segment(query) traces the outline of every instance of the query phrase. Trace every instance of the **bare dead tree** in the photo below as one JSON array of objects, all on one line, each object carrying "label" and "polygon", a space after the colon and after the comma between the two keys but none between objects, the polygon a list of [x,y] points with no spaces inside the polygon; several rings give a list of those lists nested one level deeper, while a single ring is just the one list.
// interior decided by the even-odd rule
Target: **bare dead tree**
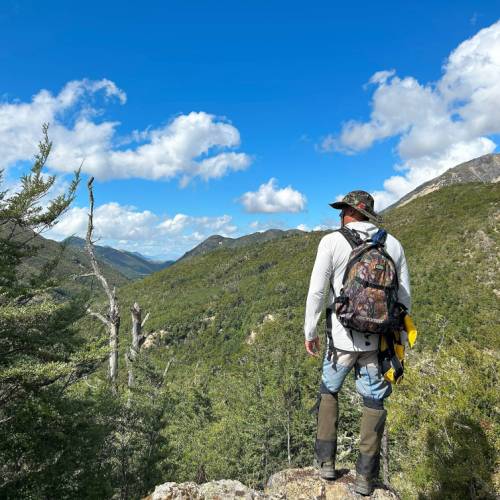
[{"label": "bare dead tree", "polygon": [[131,308],[132,322],[132,343],[129,352],[125,354],[125,358],[128,370],[128,387],[131,388],[134,384],[133,363],[137,356],[144,341],[145,337],[142,333],[142,329],[149,317],[149,312],[146,315],[143,321],[142,318],[142,312],[138,303],[136,301]]},{"label": "bare dead tree", "polygon": [[117,300],[115,287],[111,288],[100,269],[94,250],[94,244],[92,237],[94,227],[93,224],[94,200],[92,184],[95,178],[91,177],[87,184],[89,195],[89,208],[88,223],[85,247],[89,255],[92,271],[86,276],[95,276],[100,283],[108,299],[108,310],[106,314],[102,314],[89,308],[86,310],[89,314],[99,319],[106,327],[109,337],[109,344],[110,348],[108,376],[113,386],[116,390],[118,367],[118,349],[120,320],[119,305]]}]

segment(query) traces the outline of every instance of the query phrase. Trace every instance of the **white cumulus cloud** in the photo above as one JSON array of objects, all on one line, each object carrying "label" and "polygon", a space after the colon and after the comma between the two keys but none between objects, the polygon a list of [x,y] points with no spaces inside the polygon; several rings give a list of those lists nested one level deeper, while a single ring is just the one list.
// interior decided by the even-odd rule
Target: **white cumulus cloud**
[{"label": "white cumulus cloud", "polygon": [[240,144],[240,134],[236,127],[224,120],[202,111],[179,115],[165,125],[140,131],[136,130],[123,139],[117,133],[118,122],[101,120],[102,111],[96,107],[96,100],[101,96],[103,105],[114,99],[122,104],[126,104],[126,94],[110,80],[81,80],[68,82],[57,95],[42,89],[28,102],[0,102],[0,168],[6,168],[19,161],[32,159],[39,139],[42,123],[50,123],[50,136],[54,145],[49,161],[52,169],[62,172],[72,172],[83,162],[83,171],[100,179],[135,178],[170,180],[179,177],[183,186],[196,176],[206,180],[222,177],[231,171],[243,170],[250,165],[251,159],[247,154],[234,151]]},{"label": "white cumulus cloud", "polygon": [[312,228],[305,224],[301,223],[295,228],[305,232],[318,231],[325,231],[330,230],[333,228],[337,228],[338,224],[334,225],[334,226],[327,224],[319,224],[315,226]]},{"label": "white cumulus cloud", "polygon": [[[158,223],[158,217],[153,213],[147,210],[139,212],[135,207],[120,205],[114,201],[95,207],[94,214],[95,237],[101,240],[139,240],[151,238],[154,229]],[[86,233],[88,218],[88,207],[72,207],[60,219],[56,225],[46,235],[51,238],[62,239],[73,235],[84,237]]]},{"label": "white cumulus cloud", "polygon": [[182,214],[176,214],[173,218],[167,219],[158,224],[158,228],[162,233],[169,234],[178,234],[188,228],[202,234],[209,232],[213,234],[217,233],[223,236],[229,236],[237,231],[237,227],[232,222],[232,216],[226,215],[215,217],[199,216],[199,217]]},{"label": "white cumulus cloud", "polygon": [[[96,207],[94,211],[94,222],[95,228],[94,235],[99,245],[106,245],[125,250],[136,251],[155,257],[177,258],[182,254],[213,234],[219,234],[223,236],[233,236],[238,230],[230,215],[214,216],[192,216],[184,214],[177,214],[172,217],[162,217],[148,210],[140,211],[136,207],[121,205],[115,202],[110,202]],[[85,238],[88,218],[88,207],[73,207],[63,215],[57,224],[43,235],[49,238],[60,240],[74,235]]]},{"label": "white cumulus cloud", "polygon": [[497,109],[500,98],[500,20],[465,41],[452,51],[444,65],[441,80],[425,84],[410,76],[400,77],[393,71],[379,71],[372,76],[369,83],[376,86],[373,96],[370,119],[366,122],[352,121],[345,123],[339,135],[325,137],[320,147],[324,150],[334,150],[347,153],[354,153],[370,147],[377,141],[392,137],[399,137],[397,152],[402,161],[395,167],[402,173],[385,181],[383,190],[374,193],[378,209],[390,204],[420,184],[440,174],[454,165],[494,151],[496,146],[490,136],[500,133],[500,114]]},{"label": "white cumulus cloud", "polygon": [[283,212],[296,213],[304,210],[306,205],[307,199],[303,194],[295,190],[290,186],[280,189],[277,186],[277,180],[272,178],[266,183],[262,184],[256,192],[247,192],[239,199],[244,207],[246,212],[253,213],[278,213]]}]

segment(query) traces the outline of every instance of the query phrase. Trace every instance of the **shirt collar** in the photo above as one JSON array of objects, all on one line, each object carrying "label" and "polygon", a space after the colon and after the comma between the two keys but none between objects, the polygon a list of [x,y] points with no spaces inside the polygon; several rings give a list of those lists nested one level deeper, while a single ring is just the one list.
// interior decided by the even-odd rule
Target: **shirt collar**
[{"label": "shirt collar", "polygon": [[350,222],[345,226],[351,229],[366,231],[373,229],[375,229],[377,226],[371,222],[365,221],[357,221],[353,222]]}]

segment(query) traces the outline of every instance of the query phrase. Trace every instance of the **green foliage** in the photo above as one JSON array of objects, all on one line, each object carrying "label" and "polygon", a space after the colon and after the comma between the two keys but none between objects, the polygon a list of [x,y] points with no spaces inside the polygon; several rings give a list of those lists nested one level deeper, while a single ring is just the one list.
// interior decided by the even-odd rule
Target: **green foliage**
[{"label": "green foliage", "polygon": [[146,359],[139,356],[134,365],[135,386],[129,391],[125,390],[115,399],[119,404],[115,416],[115,425],[107,444],[113,472],[112,484],[120,499],[140,498],[144,493],[164,481],[165,476],[173,473],[170,444],[164,433],[164,429],[173,410],[173,402],[169,391],[164,386],[163,369],[157,369]]},{"label": "green foliage", "polygon": [[118,410],[107,388],[102,388],[98,391],[74,391],[55,383],[25,398],[18,398],[2,409],[1,440],[0,451],[1,475],[0,494],[1,498],[109,498],[112,494],[112,465],[109,455],[109,447],[103,446],[113,430],[115,414]]},{"label": "green foliage", "polygon": [[491,350],[479,350],[468,342],[456,342],[434,353],[422,353],[414,367],[410,367],[406,376],[406,384],[397,391],[390,404],[391,426],[396,466],[394,482],[404,497],[413,498],[419,494],[424,498],[445,499],[463,498],[467,494],[469,498],[495,498],[495,461],[500,433],[496,404],[498,397],[498,360]]},{"label": "green foliage", "polygon": [[[66,193],[42,204],[56,179],[41,172],[52,147],[44,126],[44,136],[30,174],[22,177],[20,190],[13,194],[0,192],[0,374],[0,498],[54,498],[136,498],[159,482],[170,469],[169,451],[163,431],[171,406],[169,394],[163,386],[163,378],[147,359],[138,359],[134,366],[138,388],[115,393],[104,379],[94,374],[109,354],[106,336],[98,329],[81,331],[86,309],[86,296],[67,296],[69,271],[81,273],[85,268],[75,252],[69,256],[76,259],[73,267],[63,247],[40,237],[38,233],[54,225],[73,199],[78,182],[78,172]],[[61,261],[63,274],[67,273],[66,282],[61,282]]]},{"label": "green foliage", "polygon": [[499,211],[499,185],[468,184],[464,186],[452,186],[413,201],[387,215],[386,224],[403,243],[412,274],[413,302],[414,315],[421,331],[425,333],[419,343],[420,347],[434,348],[440,343],[455,340],[475,340],[480,345],[496,345],[498,341],[498,291],[500,287],[498,272],[500,262],[498,253],[499,241],[498,223]]},{"label": "green foliage", "polygon": [[[48,125],[43,125],[43,139],[39,144],[39,149],[29,173],[22,176],[20,180],[20,187],[16,192],[0,191],[0,298],[26,295],[28,289],[32,291],[57,284],[57,291],[61,296],[75,295],[92,288],[92,280],[75,280],[75,276],[88,272],[90,268],[88,257],[85,253],[44,238],[40,235],[55,225],[62,214],[67,210],[74,199],[80,178],[80,169],[76,170],[67,190],[53,198],[49,196],[56,180],[56,176],[48,175],[43,171],[53,145],[48,136]],[[121,285],[127,282],[127,278],[110,266],[105,264],[102,270],[114,285]],[[0,185],[3,178],[0,170]]]},{"label": "green foliage", "polygon": [[46,198],[55,181],[55,176],[46,176],[43,171],[52,147],[48,137],[48,125],[43,125],[43,139],[39,144],[39,150],[29,174],[23,175],[20,180],[20,189],[9,196],[7,191],[1,192],[0,201],[0,226],[1,230],[0,247],[0,295],[12,296],[20,293],[22,288],[18,279],[17,268],[23,258],[36,253],[36,249],[31,243],[37,234],[53,226],[57,220],[68,208],[74,198],[79,181],[79,169],[76,173],[67,191],[49,200],[44,206],[41,202]]}]

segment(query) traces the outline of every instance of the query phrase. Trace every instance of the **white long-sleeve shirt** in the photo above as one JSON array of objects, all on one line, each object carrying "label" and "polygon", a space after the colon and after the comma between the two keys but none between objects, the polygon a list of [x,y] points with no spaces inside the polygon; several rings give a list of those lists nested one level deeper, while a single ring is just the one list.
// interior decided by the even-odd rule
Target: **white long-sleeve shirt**
[{"label": "white long-sleeve shirt", "polygon": [[[327,294],[327,307],[333,307],[334,298],[340,294],[344,274],[352,247],[340,232],[332,232],[322,238],[319,244],[317,254],[312,273],[306,306],[304,331],[306,340],[312,340],[317,337],[316,328],[323,309],[325,296]],[[338,320],[335,314],[332,314],[332,334],[334,346],[339,349],[349,351],[369,351],[378,349],[379,335],[362,333],[352,330],[352,336]],[[408,269],[403,249],[399,241],[388,233],[384,247],[396,265],[399,283],[398,300],[410,310],[410,285]],[[371,222],[351,222],[345,226],[356,231],[363,240],[374,235],[380,229]],[[334,294],[330,291],[333,284]]]}]

